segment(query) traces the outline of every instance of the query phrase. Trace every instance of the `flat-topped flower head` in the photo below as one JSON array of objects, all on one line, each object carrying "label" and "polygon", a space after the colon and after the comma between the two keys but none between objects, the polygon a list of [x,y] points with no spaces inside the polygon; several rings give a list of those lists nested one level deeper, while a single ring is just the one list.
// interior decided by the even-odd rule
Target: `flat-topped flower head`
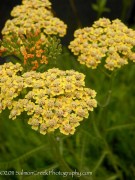
[{"label": "flat-topped flower head", "polygon": [[12,20],[8,20],[6,23],[4,29],[3,27],[2,34],[4,35],[8,35],[12,32],[20,32],[24,34],[26,34],[26,31],[30,31],[32,29],[38,29],[36,28],[42,29],[42,32],[46,34],[53,35],[57,35],[61,37],[63,37],[66,33],[66,31],[67,25],[62,21],[58,18],[54,17],[52,12],[51,9],[51,3],[47,0],[23,0],[22,3],[22,5],[18,5],[12,9],[14,10],[11,11],[11,15],[13,18]]},{"label": "flat-topped flower head", "polygon": [[111,22],[109,19],[105,18],[100,18],[97,22],[96,20],[92,26],[93,27],[86,27],[75,31],[74,36],[75,37],[73,41],[71,41],[69,47],[74,54],[74,55],[78,56],[78,60],[81,64],[85,64],[88,68],[96,69],[99,64],[105,61],[104,67],[112,71],[113,70],[119,68],[128,63],[128,60],[133,60],[131,61],[135,62],[135,54],[134,50],[135,42],[135,32],[134,30],[129,28],[118,19],[116,19]]},{"label": "flat-topped flower head", "polygon": [[48,9],[51,9],[51,2],[48,0],[22,0],[22,4],[26,5],[28,7],[33,8],[44,7]]},{"label": "flat-topped flower head", "polygon": [[[47,71],[42,73],[34,71],[27,72],[21,75],[17,73],[22,70],[21,66],[17,64],[15,65],[11,63],[6,63],[0,67],[0,73],[4,75],[4,79],[1,75],[0,78],[0,112],[7,108],[11,111],[9,117],[14,120],[18,116],[20,116],[22,112],[26,112],[28,116],[28,124],[30,124],[34,130],[39,130],[40,134],[44,134],[55,131],[57,129],[59,129],[61,133],[66,134],[64,135],[74,134],[76,127],[80,125],[80,121],[81,121],[89,116],[89,111],[93,111],[97,106],[97,101],[95,100],[96,92],[89,88],[85,88],[85,84],[84,80],[86,75],[73,70],[68,70],[64,71],[56,68],[50,69]],[[9,70],[11,71],[9,74]]]}]

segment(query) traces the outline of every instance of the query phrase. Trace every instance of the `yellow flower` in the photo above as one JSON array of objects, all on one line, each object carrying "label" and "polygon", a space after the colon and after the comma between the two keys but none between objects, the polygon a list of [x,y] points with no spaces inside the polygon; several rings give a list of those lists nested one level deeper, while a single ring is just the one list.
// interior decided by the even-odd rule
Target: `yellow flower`
[{"label": "yellow flower", "polygon": [[76,127],[80,125],[79,121],[81,121],[83,119],[81,118],[74,113],[73,113],[68,117],[66,118],[69,119],[69,123],[74,125]]},{"label": "yellow flower", "polygon": [[42,123],[42,118],[39,116],[31,116],[33,117],[28,120],[28,124],[32,125],[32,129],[37,130],[38,130],[39,125]]},{"label": "yellow flower", "polygon": [[[0,113],[7,107],[10,111],[9,118],[13,119],[13,120],[20,116],[22,112],[26,112],[29,118],[27,123],[30,124],[34,130],[39,130],[41,134],[44,134],[55,131],[57,129],[59,129],[61,133],[66,134],[64,135],[74,134],[76,128],[84,118],[88,118],[89,112],[93,110],[97,105],[97,101],[95,100],[96,92],[89,88],[85,88],[85,76],[81,73],[71,70],[63,71],[56,68],[50,69],[48,71],[41,73],[34,71],[27,72],[21,75],[16,73],[21,69],[20,65],[13,65],[12,63],[8,63],[1,66],[1,71],[5,73],[5,78],[0,77]],[[22,83],[19,86],[19,80]],[[8,73],[10,69],[11,73]]]},{"label": "yellow flower", "polygon": [[75,111],[77,115],[81,118],[88,118],[88,114],[89,116],[88,111],[88,110],[83,108],[80,106],[78,107],[77,107],[76,111]]},{"label": "yellow flower", "polygon": [[58,120],[59,120],[56,116],[52,116],[54,117],[50,119],[47,119],[46,123],[47,127],[47,131],[50,132],[51,132],[57,129],[58,127],[59,129],[60,124],[59,126]]},{"label": "yellow flower", "polygon": [[12,32],[20,32],[24,34],[32,29],[38,29],[36,28],[42,29],[45,34],[52,35],[57,35],[61,37],[63,37],[66,33],[67,26],[64,22],[59,19],[54,17],[52,12],[51,9],[51,3],[47,0],[41,1],[43,0],[23,0],[22,3],[22,5],[18,5],[12,9],[14,10],[11,11],[11,15],[13,18],[12,20],[8,20],[6,23],[4,29],[3,27],[2,34],[5,35],[9,35],[11,31]]},{"label": "yellow flower", "polygon": [[40,126],[40,133],[44,135],[47,133],[47,127],[46,123],[42,123]]},{"label": "yellow flower", "polygon": [[111,22],[109,19],[105,18],[100,18],[97,22],[96,20],[92,26],[93,27],[88,27],[76,30],[74,34],[74,40],[70,42],[69,48],[74,54],[78,56],[78,60],[80,64],[84,64],[88,67],[94,69],[96,69],[100,63],[104,60],[105,60],[105,65],[104,63],[105,68],[106,68],[112,71],[117,68],[121,68],[123,66],[128,63],[128,59],[133,61],[134,63],[135,59],[133,47],[135,46],[135,31],[131,29],[130,29],[125,25],[118,19],[114,20]]},{"label": "yellow flower", "polygon": [[94,99],[90,99],[86,100],[86,103],[89,111],[93,111],[95,107],[96,109],[97,105],[97,101]]},{"label": "yellow flower", "polygon": [[67,123],[68,124],[65,124],[60,127],[60,131],[61,133],[66,135],[73,134],[74,134],[75,130],[75,129],[76,128],[71,125]]}]

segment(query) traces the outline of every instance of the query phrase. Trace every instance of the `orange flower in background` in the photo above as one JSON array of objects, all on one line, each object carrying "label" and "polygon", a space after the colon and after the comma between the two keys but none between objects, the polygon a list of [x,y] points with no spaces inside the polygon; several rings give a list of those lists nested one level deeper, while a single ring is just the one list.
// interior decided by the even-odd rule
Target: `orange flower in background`
[{"label": "orange flower in background", "polygon": [[9,56],[13,56],[17,58],[16,61],[21,63],[24,68],[24,70],[36,70],[43,65],[47,65],[49,61],[53,61],[60,53],[61,51],[61,47],[59,43],[60,42],[59,39],[52,37],[47,36],[43,38],[42,34],[38,28],[37,30],[27,31],[26,35],[23,35],[23,34],[19,32],[17,35],[17,33],[13,33],[9,36],[4,36],[2,41],[1,42],[0,51],[0,55],[3,57]]},{"label": "orange flower in background", "polygon": [[7,49],[3,47],[1,47],[0,50],[0,55],[1,57],[3,53],[6,52]]},{"label": "orange flower in background", "polygon": [[32,62],[32,63],[34,66],[33,65],[32,70],[36,70],[39,66],[38,63],[39,62],[35,60],[35,61]]}]

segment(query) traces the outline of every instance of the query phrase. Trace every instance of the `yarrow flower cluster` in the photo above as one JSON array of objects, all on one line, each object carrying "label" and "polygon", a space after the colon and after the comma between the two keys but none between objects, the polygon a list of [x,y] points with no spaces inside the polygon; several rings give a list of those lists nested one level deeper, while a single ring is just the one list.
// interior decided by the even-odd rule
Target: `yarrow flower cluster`
[{"label": "yarrow flower cluster", "polygon": [[39,130],[41,134],[46,134],[46,133],[54,131],[59,128],[60,132],[66,135],[74,134],[76,128],[84,118],[88,118],[88,111],[92,111],[97,105],[97,101],[95,100],[96,92],[89,88],[85,88],[85,84],[84,80],[85,78],[84,74],[77,72],[73,70],[69,70],[63,71],[56,68],[50,69],[44,73],[40,73],[33,71],[27,72],[21,75],[19,75],[22,70],[21,64],[14,64],[10,63],[6,63],[0,67],[0,112],[7,108],[10,110],[9,118],[13,119],[13,120],[23,112],[26,112],[29,118],[28,122],[34,130]]},{"label": "yarrow flower cluster", "polygon": [[95,21],[92,27],[84,27],[86,28],[76,30],[74,34],[75,40],[71,41],[69,47],[74,54],[78,56],[78,60],[81,64],[85,64],[88,67],[94,69],[103,61],[105,61],[105,68],[106,68],[112,71],[113,70],[117,68],[119,68],[128,63],[128,59],[134,62],[135,62],[135,54],[134,50],[135,42],[135,32],[134,30],[129,28],[125,25],[118,19],[114,20],[111,22],[109,19],[105,18],[101,18],[97,21]]},{"label": "yarrow flower cluster", "polygon": [[54,17],[52,12],[51,11],[51,3],[47,0],[22,0],[22,5],[17,5],[19,6],[14,7],[11,13],[11,16],[14,17],[12,20],[8,20],[5,25],[5,26],[2,31],[3,36],[4,35],[8,35],[12,32],[20,32],[24,34],[27,32],[25,31],[31,31],[31,29],[38,29],[36,28],[42,29],[43,33],[51,35],[57,35],[61,37],[62,37],[66,34],[66,30],[67,26],[65,25],[63,21],[62,21],[58,18]]}]

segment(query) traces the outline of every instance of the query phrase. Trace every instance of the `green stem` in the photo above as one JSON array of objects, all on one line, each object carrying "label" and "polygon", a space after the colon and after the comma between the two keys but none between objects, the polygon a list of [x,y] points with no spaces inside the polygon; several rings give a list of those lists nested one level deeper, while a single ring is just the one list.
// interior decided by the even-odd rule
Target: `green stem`
[{"label": "green stem", "polygon": [[106,105],[107,107],[110,102],[111,97],[112,93],[112,91],[110,89],[108,92],[107,98],[104,104],[102,102],[102,105],[99,101],[98,104],[101,108],[102,108],[106,107]]},{"label": "green stem", "polygon": [[[98,126],[96,122],[95,121],[94,114],[92,115],[93,123],[93,127],[96,134],[99,139],[101,139],[102,143],[103,142],[105,150],[106,150],[107,153],[108,151],[108,155],[109,157],[113,167],[120,179],[121,180],[122,180],[122,176],[119,170],[118,165],[116,161],[115,157],[112,152],[109,146],[107,141],[104,136],[103,134],[102,136],[100,129],[99,131]],[[109,89],[108,92],[108,96],[104,104],[100,104],[101,109],[100,112],[102,112],[104,107],[106,107],[110,102],[111,97],[112,93],[112,89],[114,77],[115,77],[115,73],[112,73],[110,79]],[[102,114],[100,114],[100,117],[102,117]],[[102,122],[97,122],[100,123]]]},{"label": "green stem", "polygon": [[105,153],[106,152],[107,152],[113,167],[120,179],[121,180],[123,179],[120,171],[119,171],[117,163],[115,158],[109,146],[107,141],[106,140],[101,134],[101,133],[98,128],[96,123],[95,122],[94,118],[93,120],[93,126],[96,134],[98,138],[100,138],[104,145],[104,149],[106,149]]},{"label": "green stem", "polygon": [[115,73],[111,74],[110,78],[109,76],[110,80],[109,88],[106,101],[103,103],[98,102],[98,105],[102,108],[106,107],[106,105],[107,107],[110,102],[112,94],[112,89],[114,77],[115,74],[113,74]]},{"label": "green stem", "polygon": [[128,0],[127,2],[127,0],[123,0],[122,2],[122,6],[121,17],[120,19],[123,21],[127,20],[125,19],[126,17],[128,8],[131,6],[132,0]]},{"label": "green stem", "polygon": [[99,66],[98,68],[99,72],[101,72],[105,74],[106,76],[110,78],[111,76],[111,74],[110,74],[103,69]]},{"label": "green stem", "polygon": [[106,129],[106,133],[107,132],[118,130],[124,129],[133,128],[135,127],[135,123],[130,123],[132,124],[126,124],[122,125],[114,126],[110,128]]},{"label": "green stem", "polygon": [[78,29],[79,28],[83,27],[82,26],[82,24],[78,16],[78,14],[75,4],[74,0],[69,0],[70,5],[75,16],[76,17]]},{"label": "green stem", "polygon": [[103,153],[96,164],[96,165],[92,171],[92,173],[95,173],[102,163],[104,159],[108,153],[109,152],[105,151]]},{"label": "green stem", "polygon": [[79,169],[82,170],[84,163],[85,147],[86,147],[86,136],[84,134],[83,137],[82,142],[83,140],[82,144],[80,156],[80,164],[79,167],[80,165]]},{"label": "green stem", "polygon": [[64,172],[72,172],[72,170],[65,161],[62,156],[60,152],[60,149],[56,139],[53,134],[49,134],[48,136],[49,140],[53,155],[55,161],[59,164],[60,170],[62,170]]}]

